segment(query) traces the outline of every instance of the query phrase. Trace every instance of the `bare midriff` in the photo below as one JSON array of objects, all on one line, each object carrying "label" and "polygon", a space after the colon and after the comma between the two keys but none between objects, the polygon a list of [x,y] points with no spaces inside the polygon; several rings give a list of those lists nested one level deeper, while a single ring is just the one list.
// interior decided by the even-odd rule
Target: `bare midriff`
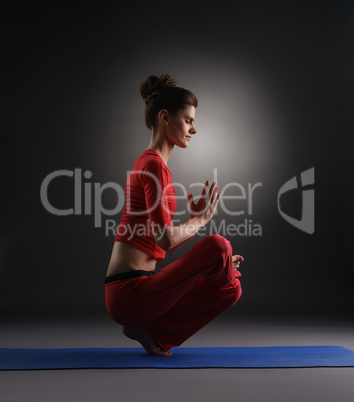
[{"label": "bare midriff", "polygon": [[157,260],[144,252],[129,244],[115,240],[114,244],[111,257],[108,268],[106,276],[110,276],[125,272],[137,270],[143,270],[152,272],[155,271]]}]

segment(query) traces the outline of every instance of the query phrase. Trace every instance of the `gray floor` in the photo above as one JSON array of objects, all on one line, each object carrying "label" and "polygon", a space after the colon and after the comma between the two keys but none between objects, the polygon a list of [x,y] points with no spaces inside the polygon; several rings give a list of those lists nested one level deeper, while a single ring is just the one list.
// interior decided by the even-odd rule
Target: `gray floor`
[{"label": "gray floor", "polygon": [[[193,401],[197,398],[201,401],[280,401],[284,402],[315,401],[345,402],[354,400],[354,368],[307,368],[303,369],[173,369],[164,370],[158,369],[65,370],[0,372],[0,397],[3,402],[20,401],[44,401],[48,402],[65,401],[108,401],[112,400],[129,401]],[[271,346],[312,345],[338,345],[354,350],[354,324],[347,319],[310,317],[306,318],[302,317],[251,317],[244,318],[237,316],[225,315],[219,317],[182,345],[183,347],[206,346]],[[14,318],[2,321],[0,336],[0,347],[24,347],[43,348],[76,347],[131,347],[139,345],[121,335],[120,327],[108,318],[78,318],[52,320],[36,319],[27,320]]]}]

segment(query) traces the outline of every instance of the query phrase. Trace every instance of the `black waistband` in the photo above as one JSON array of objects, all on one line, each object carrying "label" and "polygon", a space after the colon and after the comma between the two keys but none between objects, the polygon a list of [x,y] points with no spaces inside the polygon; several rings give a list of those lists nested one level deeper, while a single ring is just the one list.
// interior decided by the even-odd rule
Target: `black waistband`
[{"label": "black waistband", "polygon": [[155,272],[148,271],[142,270],[135,270],[131,271],[125,272],[122,273],[106,277],[105,280],[105,285],[114,281],[127,279],[139,277],[144,276],[149,276],[154,275]]}]

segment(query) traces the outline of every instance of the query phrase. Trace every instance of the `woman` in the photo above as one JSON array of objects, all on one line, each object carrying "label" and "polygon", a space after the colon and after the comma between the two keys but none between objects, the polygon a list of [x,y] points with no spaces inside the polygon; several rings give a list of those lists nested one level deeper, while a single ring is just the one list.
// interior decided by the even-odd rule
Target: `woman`
[{"label": "woman", "polygon": [[191,218],[179,226],[173,226],[172,221],[177,206],[171,173],[166,165],[175,145],[186,149],[193,135],[197,132],[194,125],[196,108],[198,103],[195,95],[185,88],[177,87],[175,81],[166,73],[159,77],[151,76],[141,84],[140,91],[146,104],[145,117],[147,127],[152,130],[151,142],[148,147],[135,162],[125,189],[126,202],[114,245],[105,281],[106,307],[112,319],[123,326],[123,334],[141,343],[149,355],[171,356],[170,349],[181,344],[218,315],[234,305],[241,295],[238,266],[244,257],[237,255],[232,256],[231,243],[220,235],[208,235],[177,260],[155,273],[156,264],[165,258],[166,252],[173,253],[183,245],[211,220],[221,196],[216,181],[209,187],[209,180],[205,183],[200,200],[194,204],[192,194],[188,195]]}]

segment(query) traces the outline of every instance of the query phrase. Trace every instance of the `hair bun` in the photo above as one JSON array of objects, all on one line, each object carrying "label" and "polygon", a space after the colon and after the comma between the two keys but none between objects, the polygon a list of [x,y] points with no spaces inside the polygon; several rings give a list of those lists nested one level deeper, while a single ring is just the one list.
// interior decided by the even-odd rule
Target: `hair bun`
[{"label": "hair bun", "polygon": [[150,99],[154,96],[159,94],[163,89],[170,87],[176,87],[176,80],[172,79],[168,74],[163,74],[158,77],[154,75],[149,76],[140,86],[140,91],[141,95],[146,103],[148,103]]}]

